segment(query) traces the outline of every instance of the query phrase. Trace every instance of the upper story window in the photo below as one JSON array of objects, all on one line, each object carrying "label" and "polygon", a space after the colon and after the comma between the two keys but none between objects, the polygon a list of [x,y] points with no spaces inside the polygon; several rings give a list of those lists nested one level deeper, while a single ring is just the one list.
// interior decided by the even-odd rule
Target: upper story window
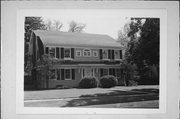
[{"label": "upper story window", "polygon": [[55,47],[49,47],[49,54],[51,57],[55,57],[56,52],[55,51]]},{"label": "upper story window", "polygon": [[120,54],[119,51],[120,50],[116,50],[114,51],[115,59],[120,59],[120,55],[118,54]]},{"label": "upper story window", "polygon": [[97,51],[93,51],[93,55],[94,57],[98,57],[98,52]]},{"label": "upper story window", "polygon": [[108,50],[103,50],[102,53],[103,55],[103,59],[108,59]]},{"label": "upper story window", "polygon": [[71,49],[69,48],[64,48],[64,58],[71,58]]},{"label": "upper story window", "polygon": [[81,50],[76,50],[76,56],[79,57],[81,56]]},{"label": "upper story window", "polygon": [[84,49],[83,52],[83,56],[88,57],[92,56],[91,55],[91,50],[89,49]]}]

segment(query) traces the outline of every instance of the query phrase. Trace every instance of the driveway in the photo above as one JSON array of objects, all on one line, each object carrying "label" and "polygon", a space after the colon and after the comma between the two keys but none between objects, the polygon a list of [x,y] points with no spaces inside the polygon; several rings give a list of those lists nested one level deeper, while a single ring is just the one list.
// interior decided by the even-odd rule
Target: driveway
[{"label": "driveway", "polygon": [[[30,107],[89,107],[87,106],[94,107],[99,107],[98,105],[99,105],[106,107],[126,107],[125,105],[123,106],[118,106],[116,105],[128,103],[128,107],[131,105],[130,107],[133,107],[134,103],[132,106],[130,103],[135,102],[133,103],[137,102],[136,105],[140,102],[144,102],[148,101],[148,102],[149,106],[143,103],[144,107],[148,108],[152,108],[153,103],[154,104],[153,108],[158,108],[159,92],[159,86],[137,86],[127,87],[119,86],[117,87],[105,89],[101,88],[85,89],[62,89],[52,90],[32,91],[25,91],[25,106]],[[138,107],[140,106],[136,106],[134,107]],[[149,101],[153,101],[151,102],[150,103]],[[117,106],[112,106],[115,105]]]}]

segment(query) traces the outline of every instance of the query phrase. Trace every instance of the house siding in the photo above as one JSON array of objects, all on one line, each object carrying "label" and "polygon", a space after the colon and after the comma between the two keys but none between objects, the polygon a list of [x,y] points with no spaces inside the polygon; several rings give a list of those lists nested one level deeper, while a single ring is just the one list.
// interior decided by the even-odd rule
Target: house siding
[{"label": "house siding", "polygon": [[[114,65],[119,64],[122,60],[124,55],[124,51],[120,48],[114,48],[105,46],[104,48],[92,47],[84,48],[86,47],[68,47],[58,46],[44,45],[39,37],[38,38],[39,41],[37,41],[37,35],[36,37],[34,33],[33,35],[31,44],[31,49],[33,65],[35,66],[35,62],[40,58],[42,54],[46,53],[46,54],[50,53],[50,49],[47,47],[54,47],[55,49],[55,56],[58,60],[59,58],[61,62],[60,64],[55,64],[53,68],[54,69],[59,69],[60,74],[62,69],[63,70],[62,66],[61,68],[61,63],[67,65],[71,66],[71,62],[73,66],[74,65],[77,65],[76,69],[75,67],[74,70],[76,72],[72,73],[75,74],[74,79],[72,80],[64,80],[62,75],[59,76],[58,79],[52,79],[46,80],[46,77],[44,77],[36,76],[36,71],[34,71],[32,75],[34,75],[38,80],[38,85],[40,89],[45,88],[56,88],[58,86],[77,87],[79,83],[82,78],[82,71],[80,71],[84,68],[88,68],[89,67],[95,70],[94,72],[94,76],[99,80],[101,76],[100,71],[100,69],[102,69],[101,65],[107,65],[107,68],[106,66],[102,67],[105,68],[109,70],[108,64]],[[70,48],[70,52],[71,60],[67,61],[64,61],[64,48]],[[116,63],[117,58],[113,55],[115,55],[115,50],[118,50],[120,54],[121,51],[122,53],[122,59],[118,59],[119,61],[117,62]],[[102,56],[103,52],[104,49],[107,50],[109,55],[108,56],[109,60],[105,61]],[[91,53],[90,54],[92,55],[88,56],[84,56],[83,52],[85,49],[89,49]],[[76,53],[76,51],[80,51],[81,52],[81,56],[77,56]],[[93,56],[93,52],[97,52],[97,56]],[[83,64],[82,66],[78,67],[79,64]],[[99,63],[99,66],[95,66],[97,62],[98,65]],[[90,66],[90,64],[95,64],[92,66]],[[113,74],[112,71],[114,70],[111,70],[111,74]],[[110,67],[113,68],[118,68],[116,67]],[[48,87],[47,87],[47,83],[48,83]],[[123,80],[120,81],[123,82]],[[43,48],[43,52],[42,50]]]},{"label": "house siding", "polygon": [[49,88],[55,88],[59,86],[75,87],[78,87],[79,82],[81,79],[81,75],[79,71],[77,70],[79,69],[75,69],[75,80],[65,80],[59,79],[61,80],[53,79],[49,79]]}]

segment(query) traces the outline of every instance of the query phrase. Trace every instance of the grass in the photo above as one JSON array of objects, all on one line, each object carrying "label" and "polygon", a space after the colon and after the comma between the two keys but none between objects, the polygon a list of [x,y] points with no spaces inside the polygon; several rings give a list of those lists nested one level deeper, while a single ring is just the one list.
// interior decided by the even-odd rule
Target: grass
[{"label": "grass", "polygon": [[[25,92],[25,100],[41,100],[39,101],[34,101],[30,102],[26,101],[24,106],[47,107],[76,107],[98,105],[110,105],[110,107],[115,104],[118,103],[127,103],[138,102],[155,100],[159,100],[159,91],[158,86],[139,86],[135,87],[116,87],[108,89],[97,88],[89,89],[66,89],[54,90],[34,91],[29,91]],[[158,106],[157,102],[152,104],[156,106],[152,106],[157,108]],[[133,107],[132,105],[138,105],[138,103],[134,103],[136,104],[129,105]],[[150,107],[150,103],[145,107]],[[50,100],[52,99],[58,99],[56,100]]]}]

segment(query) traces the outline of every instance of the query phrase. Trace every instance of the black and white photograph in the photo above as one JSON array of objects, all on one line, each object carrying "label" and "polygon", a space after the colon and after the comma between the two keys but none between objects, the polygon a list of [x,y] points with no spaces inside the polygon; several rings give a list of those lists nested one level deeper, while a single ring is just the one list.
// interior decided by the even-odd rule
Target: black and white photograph
[{"label": "black and white photograph", "polygon": [[50,15],[44,16],[25,16],[24,21],[24,107],[70,107],[93,108],[152,108],[159,109],[159,78],[160,30],[160,18],[152,17],[135,17],[125,16],[113,11],[109,10],[63,10],[54,16]]},{"label": "black and white photograph", "polygon": [[4,1],[2,5],[2,15],[1,28],[2,38],[1,49],[2,53],[1,66],[2,70],[1,75],[1,96],[2,118],[5,119],[67,119],[71,118],[82,119],[107,119],[111,118],[116,119],[122,118],[123,119],[177,119],[179,115],[179,44],[178,40],[179,36],[179,2],[145,2],[96,1],[46,1],[6,2]]}]

